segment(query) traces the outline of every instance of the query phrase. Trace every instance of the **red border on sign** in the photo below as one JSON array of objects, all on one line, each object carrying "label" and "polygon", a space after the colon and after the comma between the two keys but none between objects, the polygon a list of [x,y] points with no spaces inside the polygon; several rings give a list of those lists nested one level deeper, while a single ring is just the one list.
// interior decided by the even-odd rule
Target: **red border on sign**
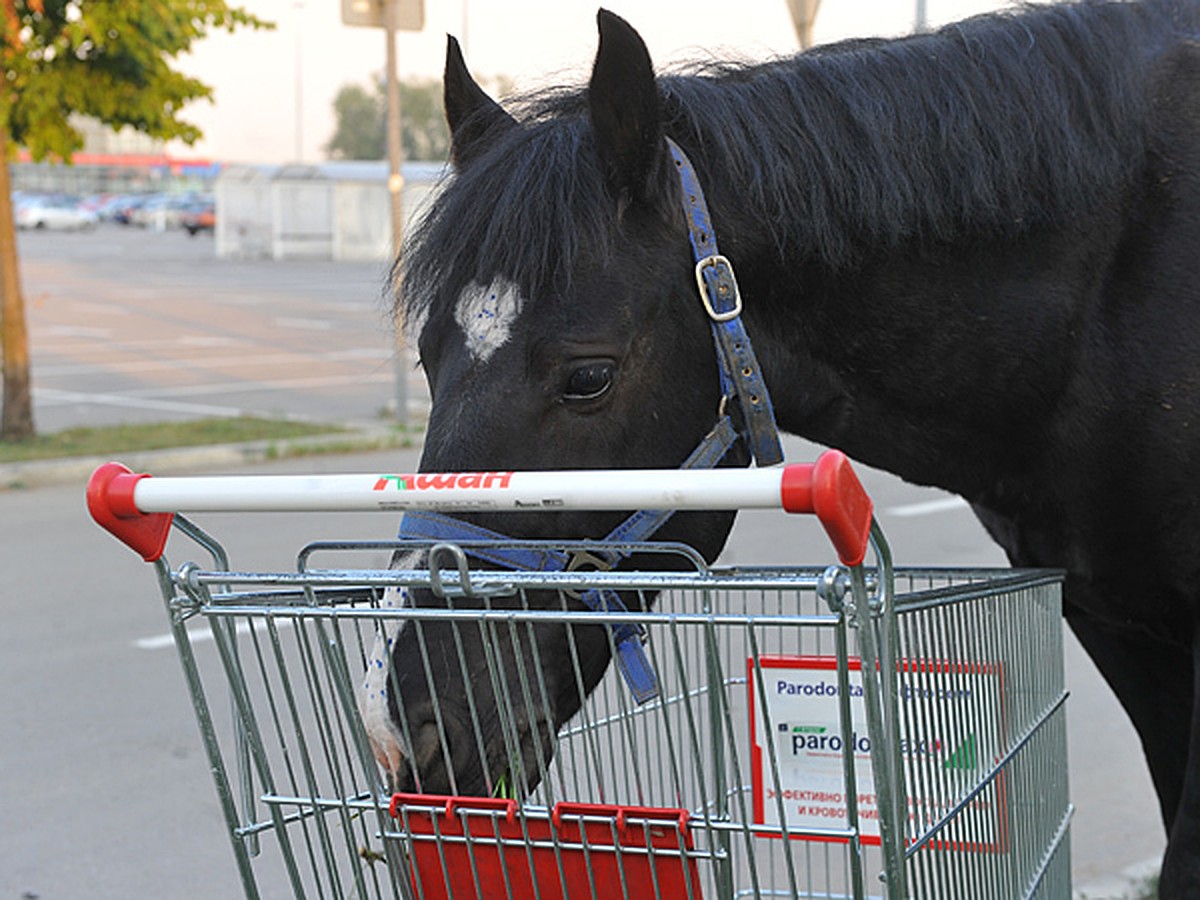
[{"label": "red border on sign", "polygon": [[[763,655],[757,659],[747,658],[747,689],[750,723],[751,763],[753,818],[756,824],[765,824],[764,751],[758,741],[758,719],[755,699],[757,691],[756,668],[764,672],[769,669],[799,669],[821,671],[837,671],[837,657],[808,655]],[[930,846],[943,850],[982,852],[1004,852],[1009,845],[1007,808],[1006,771],[1002,770],[995,776],[996,817],[996,841],[933,841]],[[950,671],[969,674],[995,674],[999,680],[997,703],[1002,740],[1008,729],[1003,686],[1003,668],[999,664],[920,660],[904,660],[897,664],[901,672]],[[848,838],[800,834],[788,836],[794,840],[840,843],[848,843]],[[879,846],[882,840],[876,835],[859,835],[863,845]],[[861,658],[851,657],[847,661],[849,671],[862,672]],[[757,836],[779,839],[783,836],[775,833],[755,831]]]}]

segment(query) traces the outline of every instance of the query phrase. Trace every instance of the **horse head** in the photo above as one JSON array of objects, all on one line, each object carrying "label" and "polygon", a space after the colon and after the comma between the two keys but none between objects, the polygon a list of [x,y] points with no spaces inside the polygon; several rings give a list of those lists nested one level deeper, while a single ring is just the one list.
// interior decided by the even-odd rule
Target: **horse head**
[{"label": "horse head", "polygon": [[[639,35],[617,16],[599,13],[600,46],[586,92],[545,102],[518,120],[488,96],[470,76],[455,40],[448,41],[444,105],[451,130],[454,176],[411,237],[401,264],[404,315],[428,380],[432,405],[420,469],[424,472],[608,468],[672,468],[680,466],[718,421],[722,393],[710,323],[699,302],[681,191],[662,125],[659,95],[649,54]],[[480,629],[444,623],[407,624],[395,637],[391,653],[393,746],[384,753],[396,784],[430,793],[490,793],[518,755],[530,790],[552,754],[555,735],[603,675],[613,653],[607,628],[539,624],[490,642],[485,649]],[[602,539],[625,514],[565,512],[461,515],[469,525],[523,539]],[[653,539],[685,541],[711,560],[718,554],[733,523],[732,513],[690,513],[673,515]],[[580,598],[543,590],[524,601],[533,608],[582,609]],[[428,592],[413,590],[405,601],[421,607],[447,604]],[[735,445],[721,458],[721,465],[746,465],[747,453]]]}]

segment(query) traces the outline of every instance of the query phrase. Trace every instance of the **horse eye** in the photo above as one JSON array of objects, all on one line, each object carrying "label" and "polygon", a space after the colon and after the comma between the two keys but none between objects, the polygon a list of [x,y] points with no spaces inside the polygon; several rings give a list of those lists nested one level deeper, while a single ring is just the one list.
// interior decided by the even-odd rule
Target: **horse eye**
[{"label": "horse eye", "polygon": [[563,395],[566,401],[588,401],[597,399],[607,392],[613,383],[616,368],[612,361],[592,361],[580,366],[572,371],[568,379]]}]

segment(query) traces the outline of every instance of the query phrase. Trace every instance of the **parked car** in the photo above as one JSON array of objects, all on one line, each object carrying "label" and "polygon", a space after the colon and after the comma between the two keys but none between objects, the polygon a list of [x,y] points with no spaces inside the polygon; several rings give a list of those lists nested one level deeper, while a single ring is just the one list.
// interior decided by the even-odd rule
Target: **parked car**
[{"label": "parked car", "polygon": [[94,228],[98,223],[98,217],[94,211],[84,208],[77,200],[68,197],[40,196],[22,198],[15,211],[16,226],[21,229],[44,229],[81,230]]},{"label": "parked car", "polygon": [[158,231],[165,231],[179,226],[185,209],[195,202],[196,198],[195,194],[157,194],[149,197],[142,205],[132,212],[130,219],[132,224]]},{"label": "parked car", "polygon": [[203,231],[214,232],[216,218],[214,201],[210,199],[202,199],[195,202],[184,210],[179,223],[192,237]]},{"label": "parked car", "polygon": [[149,199],[149,195],[130,194],[132,195],[122,195],[112,199],[101,212],[101,218],[124,225],[132,225],[132,214]]}]

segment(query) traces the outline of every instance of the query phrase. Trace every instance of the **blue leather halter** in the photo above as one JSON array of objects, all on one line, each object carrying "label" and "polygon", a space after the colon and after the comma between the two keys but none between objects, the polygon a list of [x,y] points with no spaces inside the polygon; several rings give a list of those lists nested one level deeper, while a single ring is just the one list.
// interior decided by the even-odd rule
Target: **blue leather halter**
[{"label": "blue leather halter", "polygon": [[[745,440],[758,467],[781,463],[783,456],[771,402],[747,333],[741,319],[742,301],[730,260],[719,254],[708,208],[696,172],[680,147],[668,137],[667,145],[679,177],[701,303],[710,318],[717,355],[722,397],[719,421],[680,467],[685,468],[715,468],[740,437]],[[464,549],[474,557],[504,568],[535,571],[566,571],[575,564],[575,555],[548,548],[506,547],[498,545],[512,539],[504,535],[436,512],[406,511],[400,525],[400,538],[433,541],[493,542],[498,546],[476,545]],[[623,623],[610,627],[616,662],[639,705],[659,695],[658,679],[644,652],[645,629],[637,624]],[[673,510],[642,510],[635,512],[599,542],[592,553],[598,563],[612,569],[631,553],[613,546],[648,541],[673,514]],[[578,598],[593,612],[629,612],[616,591],[595,589],[582,592]],[[726,409],[729,400],[736,399],[745,427],[740,433]]]}]

